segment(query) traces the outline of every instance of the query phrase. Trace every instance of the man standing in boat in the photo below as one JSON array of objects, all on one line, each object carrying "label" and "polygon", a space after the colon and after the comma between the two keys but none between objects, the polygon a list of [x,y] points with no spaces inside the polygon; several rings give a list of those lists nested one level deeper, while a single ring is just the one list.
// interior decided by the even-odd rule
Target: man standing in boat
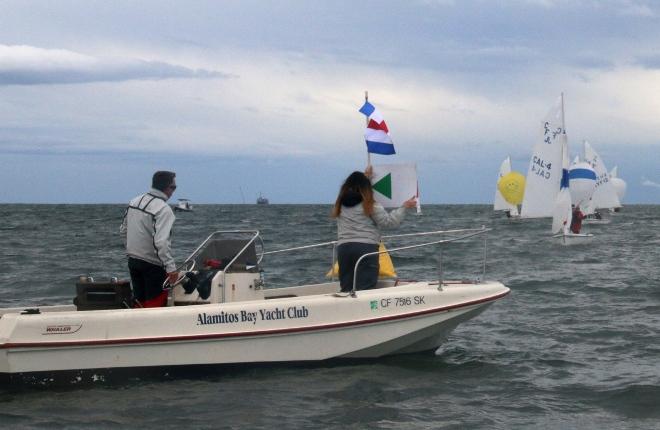
[{"label": "man standing in boat", "polygon": [[132,199],[126,209],[120,231],[125,243],[134,297],[137,303],[135,307],[154,307],[165,306],[167,299],[167,291],[163,291],[163,284],[166,278],[173,284],[177,279],[178,275],[171,251],[171,230],[176,217],[167,202],[176,189],[175,173],[167,171],[158,171],[153,174],[151,190]]}]

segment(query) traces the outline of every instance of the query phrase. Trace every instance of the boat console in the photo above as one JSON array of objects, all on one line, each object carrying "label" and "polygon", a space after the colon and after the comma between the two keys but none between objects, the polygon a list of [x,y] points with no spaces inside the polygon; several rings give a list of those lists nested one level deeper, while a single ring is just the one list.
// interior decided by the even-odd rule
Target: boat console
[{"label": "boat console", "polygon": [[264,300],[263,284],[260,266],[261,256],[257,256],[256,245],[260,237],[256,231],[214,232],[186,259],[182,266],[182,272],[186,274],[172,287],[172,292],[168,305],[179,306],[257,300]]}]

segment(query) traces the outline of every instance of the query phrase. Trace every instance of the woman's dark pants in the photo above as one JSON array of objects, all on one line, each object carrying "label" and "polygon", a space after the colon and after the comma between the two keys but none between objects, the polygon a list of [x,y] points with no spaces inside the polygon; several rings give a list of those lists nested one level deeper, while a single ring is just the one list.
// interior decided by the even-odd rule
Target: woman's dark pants
[{"label": "woman's dark pants", "polygon": [[[339,279],[342,292],[349,292],[353,290],[354,272],[355,266],[359,258],[365,254],[378,251],[379,247],[377,244],[369,244],[356,242],[342,243],[337,248],[337,258],[339,269]],[[374,288],[378,282],[379,262],[378,254],[363,258],[357,269],[356,290],[362,290]]]}]

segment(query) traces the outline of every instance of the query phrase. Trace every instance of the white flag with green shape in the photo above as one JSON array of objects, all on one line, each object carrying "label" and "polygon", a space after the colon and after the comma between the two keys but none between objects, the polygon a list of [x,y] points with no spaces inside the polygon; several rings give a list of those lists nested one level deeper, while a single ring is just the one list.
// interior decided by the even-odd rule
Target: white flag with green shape
[{"label": "white flag with green shape", "polygon": [[404,202],[412,197],[418,197],[418,212],[419,210],[419,200],[417,174],[415,163],[401,163],[399,164],[394,164],[372,165],[373,171],[373,176],[371,180],[374,193],[374,197],[376,201],[386,208],[399,208]]}]

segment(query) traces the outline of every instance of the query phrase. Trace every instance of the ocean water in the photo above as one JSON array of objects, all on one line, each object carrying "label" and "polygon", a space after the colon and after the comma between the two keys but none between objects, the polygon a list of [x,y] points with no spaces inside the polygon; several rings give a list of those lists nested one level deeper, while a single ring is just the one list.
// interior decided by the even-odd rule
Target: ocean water
[{"label": "ocean water", "polygon": [[[553,243],[549,237],[550,220],[509,221],[498,216],[486,205],[446,206],[424,206],[422,216],[409,215],[396,233],[486,226],[493,229],[488,233],[486,278],[500,280],[512,290],[510,295],[494,304],[480,316],[459,326],[436,354],[414,354],[353,363],[310,366],[242,367],[144,378],[134,377],[118,382],[66,387],[15,389],[0,386],[0,427],[7,428],[309,428],[364,429],[493,428],[620,429],[660,428],[660,206],[627,206],[606,225],[586,225],[583,229],[596,235],[591,245],[566,247]],[[75,291],[75,279],[82,274],[126,277],[125,259],[118,229],[124,209],[123,205],[0,205],[0,306],[70,303]],[[193,213],[178,213],[172,242],[178,262],[183,260],[207,235],[216,230],[259,229],[269,250],[333,240],[336,233],[327,205],[198,205]],[[317,249],[264,257],[265,281],[272,287],[321,281],[330,264],[331,249]],[[472,278],[482,275],[483,239],[445,247],[442,252],[445,277]],[[392,256],[400,277],[409,279],[435,279],[438,249],[423,248]]]}]

